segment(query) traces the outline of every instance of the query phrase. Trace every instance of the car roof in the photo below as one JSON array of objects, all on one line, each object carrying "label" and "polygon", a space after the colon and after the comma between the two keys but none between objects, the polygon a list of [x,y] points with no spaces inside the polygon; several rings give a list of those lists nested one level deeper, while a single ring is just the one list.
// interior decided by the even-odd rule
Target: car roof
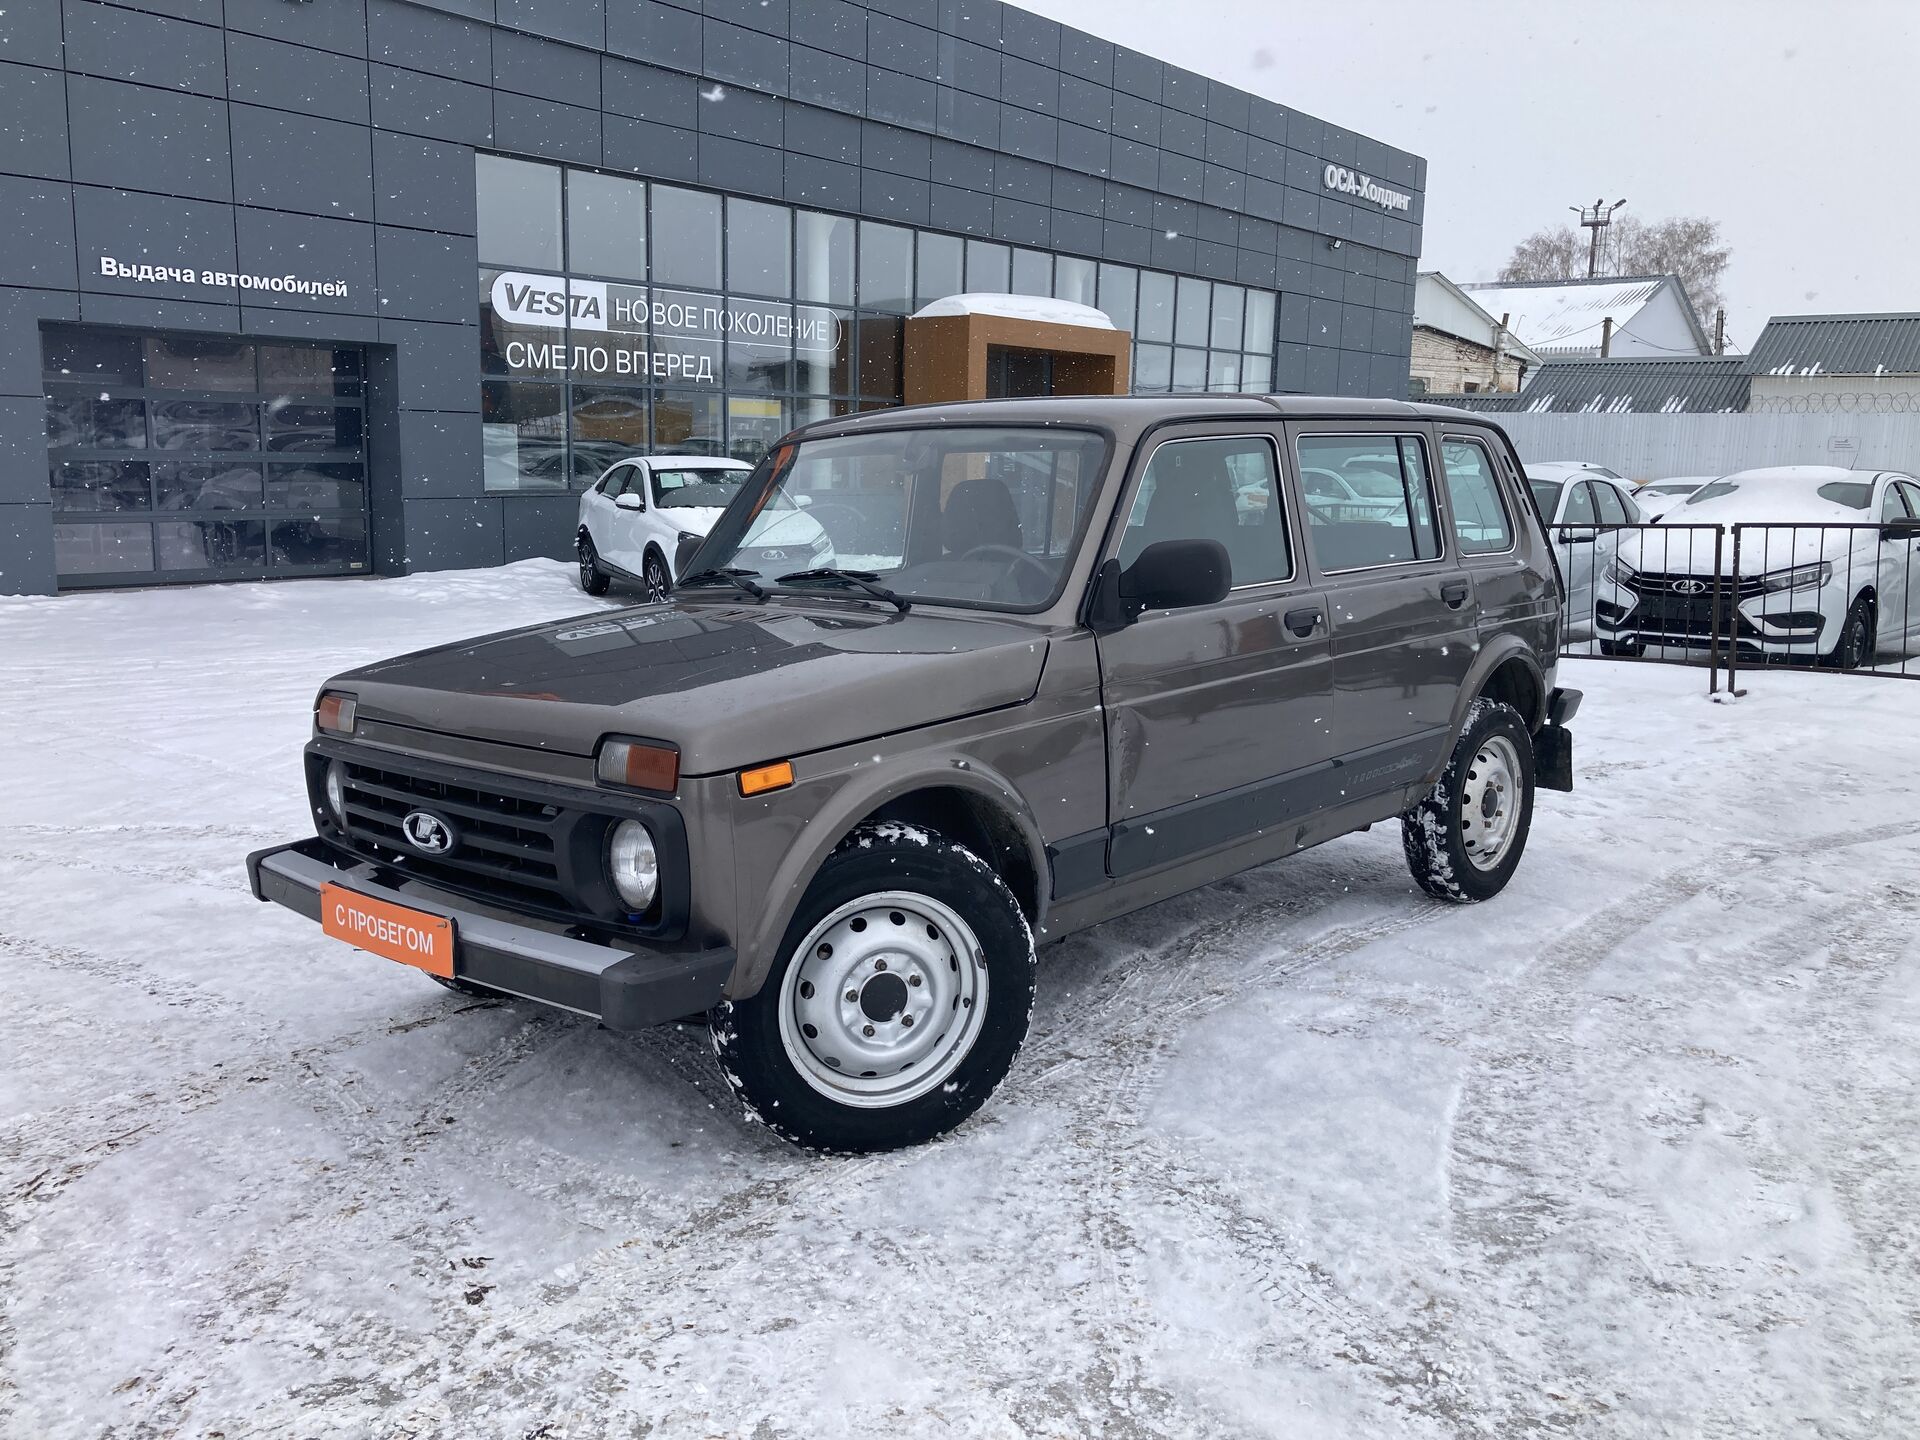
[{"label": "car roof", "polygon": [[729,457],[665,454],[640,454],[624,457],[629,461],[642,461],[665,468],[686,469],[734,469],[749,470],[753,468],[749,463]]},{"label": "car roof", "polygon": [[1729,481],[1754,482],[1776,482],[1784,484],[1823,484],[1839,482],[1870,483],[1884,472],[1848,469],[1843,467],[1820,465],[1761,467],[1734,472],[1720,478]]},{"label": "car roof", "polygon": [[806,432],[847,433],[920,424],[987,423],[1098,425],[1134,429],[1183,420],[1238,419],[1322,419],[1435,421],[1493,429],[1500,427],[1487,417],[1449,407],[1393,400],[1285,395],[1192,393],[1176,395],[1056,396],[966,401],[890,408],[817,422],[804,428]]}]

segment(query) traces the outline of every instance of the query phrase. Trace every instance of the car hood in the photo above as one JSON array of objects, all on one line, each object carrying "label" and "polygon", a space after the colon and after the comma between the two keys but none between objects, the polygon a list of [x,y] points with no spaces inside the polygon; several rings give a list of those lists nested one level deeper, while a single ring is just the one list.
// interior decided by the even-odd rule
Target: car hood
[{"label": "car hood", "polygon": [[[1740,570],[1747,577],[1854,554],[1867,554],[1877,533],[1871,530],[1827,531],[1783,525],[1775,528],[1745,530],[1741,536]],[[1684,513],[1669,512],[1655,529],[1622,532],[1617,552],[1620,559],[1636,570],[1673,574],[1712,576],[1716,570],[1716,535],[1712,530],[1682,528]],[[1719,567],[1730,574],[1733,563],[1731,528],[1720,539]]]},{"label": "car hood", "polygon": [[357,695],[362,719],[574,755],[589,755],[608,732],[671,742],[681,747],[683,775],[718,773],[1028,701],[1036,692],[1048,647],[1044,628],[1015,618],[916,609],[900,615],[826,600],[782,600],[762,604],[698,601],[597,613],[431,649],[350,671],[328,683]]}]

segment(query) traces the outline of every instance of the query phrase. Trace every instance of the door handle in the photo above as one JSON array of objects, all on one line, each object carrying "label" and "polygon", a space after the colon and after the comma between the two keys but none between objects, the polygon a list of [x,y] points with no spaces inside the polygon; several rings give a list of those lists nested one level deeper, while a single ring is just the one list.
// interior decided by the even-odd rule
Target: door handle
[{"label": "door handle", "polygon": [[1464,581],[1452,581],[1442,584],[1440,591],[1441,598],[1450,608],[1459,609],[1466,603],[1469,595],[1469,585]]},{"label": "door handle", "polygon": [[1323,618],[1321,610],[1314,608],[1305,608],[1285,612],[1283,619],[1286,628],[1296,636],[1303,638],[1310,636]]}]

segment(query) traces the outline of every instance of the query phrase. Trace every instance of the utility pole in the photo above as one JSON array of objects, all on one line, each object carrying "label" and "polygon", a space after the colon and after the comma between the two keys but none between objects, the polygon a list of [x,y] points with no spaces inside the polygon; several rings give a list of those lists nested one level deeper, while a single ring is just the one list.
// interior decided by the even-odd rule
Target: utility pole
[{"label": "utility pole", "polygon": [[1723,307],[1716,309],[1713,348],[1713,353],[1717,356],[1723,355],[1725,351],[1725,325],[1726,313]]},{"label": "utility pole", "polygon": [[1568,208],[1580,215],[1580,224],[1591,231],[1588,279],[1597,278],[1602,242],[1602,233],[1610,224],[1613,213],[1627,203],[1623,198],[1608,206],[1603,200],[1597,200],[1592,208],[1573,206]]}]

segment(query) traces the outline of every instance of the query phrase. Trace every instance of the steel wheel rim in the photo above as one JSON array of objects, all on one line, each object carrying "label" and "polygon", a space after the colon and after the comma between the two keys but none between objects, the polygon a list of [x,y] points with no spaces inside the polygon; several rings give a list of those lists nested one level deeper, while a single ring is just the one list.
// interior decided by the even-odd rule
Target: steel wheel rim
[{"label": "steel wheel rim", "polygon": [[985,958],[974,932],[951,908],[922,893],[887,891],[861,896],[834,909],[810,931],[783,977],[778,1002],[780,1037],[788,1059],[812,1090],[853,1108],[876,1109],[906,1104],[947,1082],[974,1047],[983,1026],[988,986]]},{"label": "steel wheel rim", "polygon": [[1496,868],[1509,852],[1518,830],[1523,795],[1518,750],[1508,737],[1495,735],[1485,740],[1468,766],[1461,784],[1460,824],[1463,849],[1471,865],[1482,871]]}]

